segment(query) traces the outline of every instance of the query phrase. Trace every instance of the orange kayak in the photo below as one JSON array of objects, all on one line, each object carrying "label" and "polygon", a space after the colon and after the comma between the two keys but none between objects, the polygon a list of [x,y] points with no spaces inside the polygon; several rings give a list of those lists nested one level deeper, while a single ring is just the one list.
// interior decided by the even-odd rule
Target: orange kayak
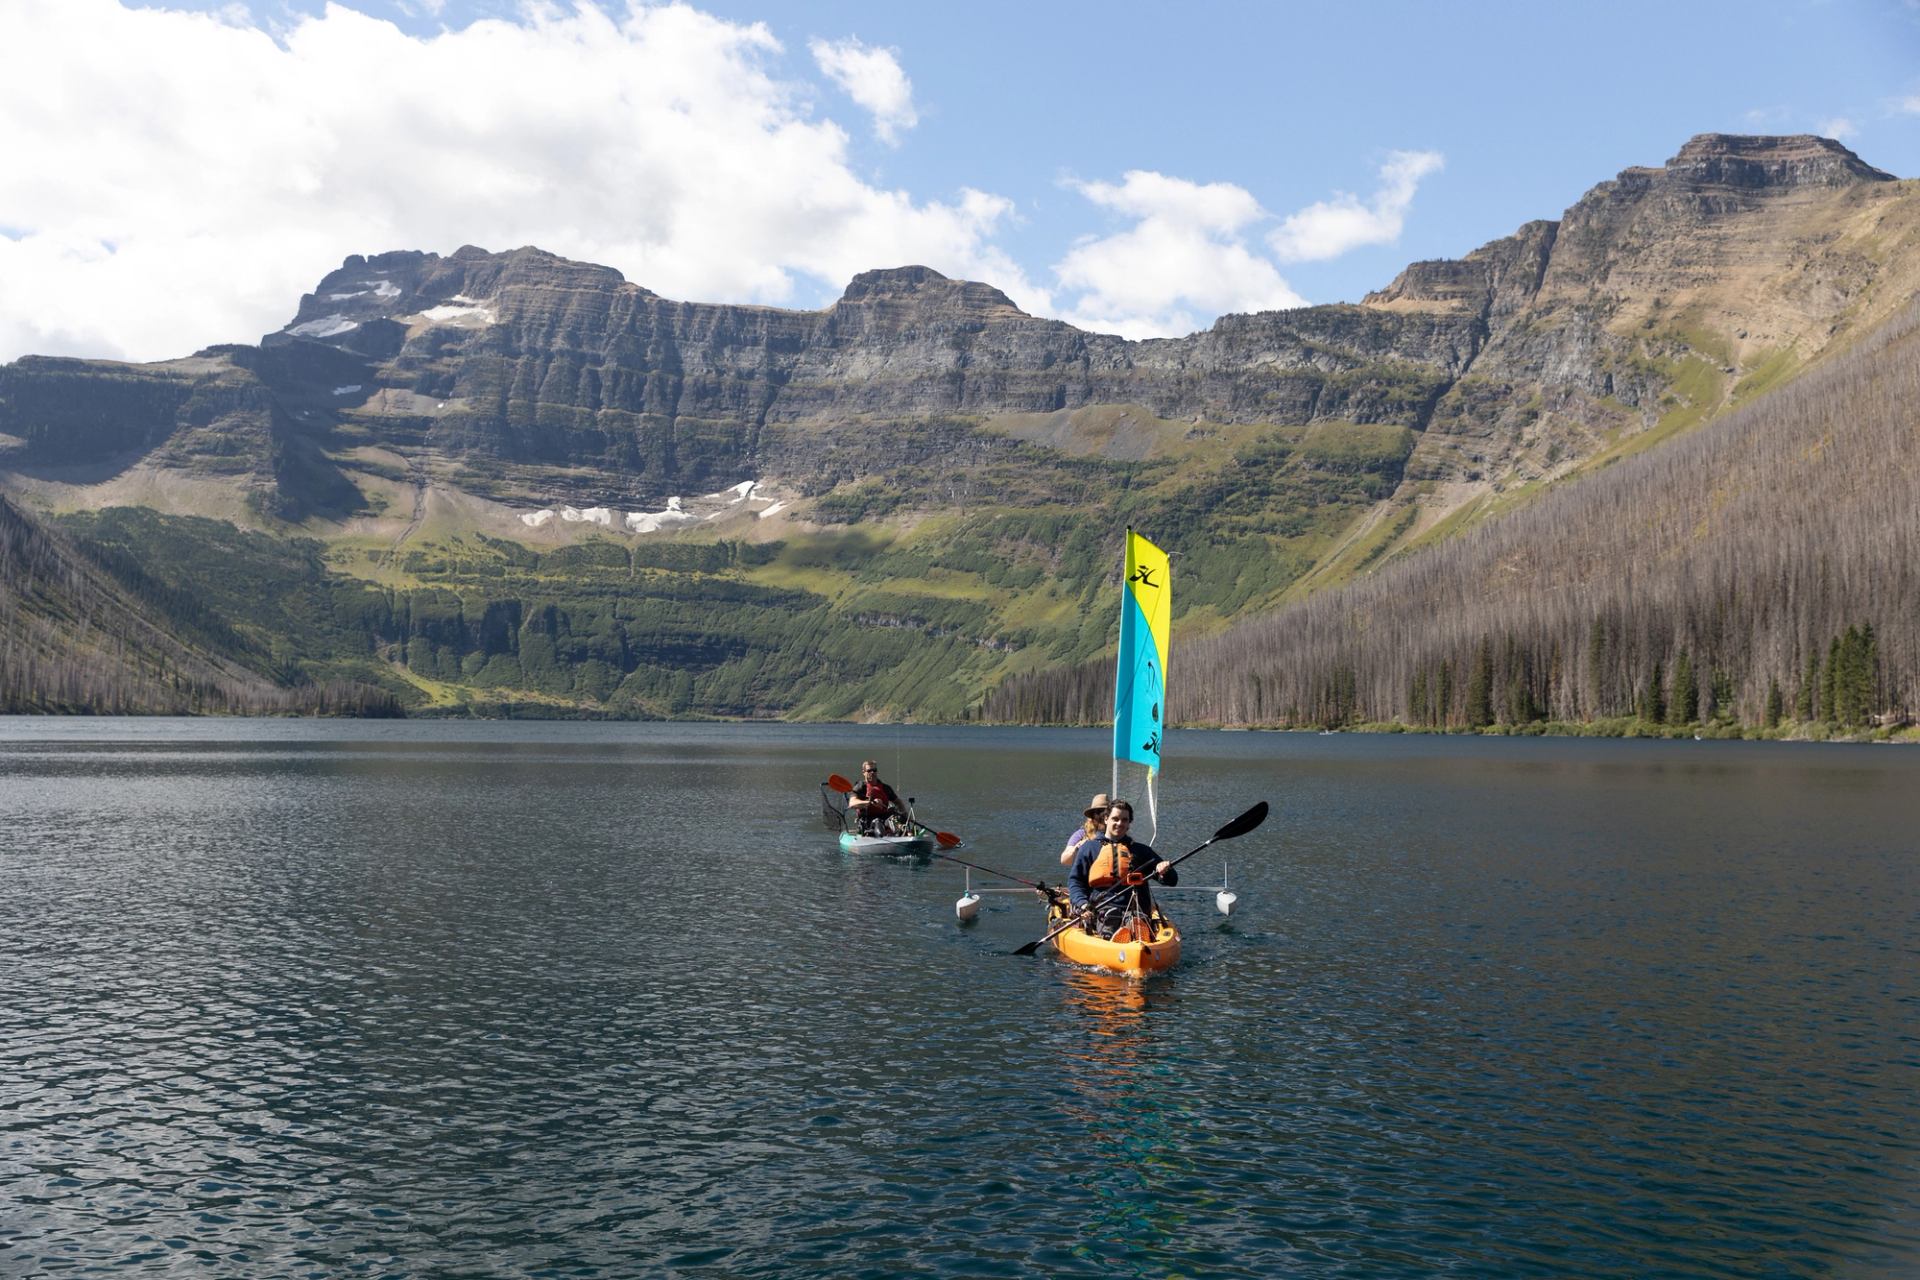
[{"label": "orange kayak", "polygon": [[[1133,926],[1123,925],[1111,939],[1088,933],[1077,925],[1066,928],[1053,937],[1051,944],[1058,953],[1072,962],[1132,976],[1141,976],[1166,970],[1178,961],[1181,951],[1181,938],[1177,927],[1156,909],[1147,929],[1151,936],[1136,939]],[[1049,929],[1056,927],[1066,918],[1057,908],[1049,912]]]}]

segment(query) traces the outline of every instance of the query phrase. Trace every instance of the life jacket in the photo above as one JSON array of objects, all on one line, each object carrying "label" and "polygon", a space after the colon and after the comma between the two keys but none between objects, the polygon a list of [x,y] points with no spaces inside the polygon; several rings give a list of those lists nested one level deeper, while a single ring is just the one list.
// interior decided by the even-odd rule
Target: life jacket
[{"label": "life jacket", "polygon": [[1146,877],[1132,868],[1131,845],[1119,845],[1103,841],[1088,868],[1087,883],[1091,889],[1105,889],[1121,883],[1136,885],[1143,883]]},{"label": "life jacket", "polygon": [[896,794],[889,785],[876,779],[872,782],[862,782],[856,790],[863,793],[860,798],[870,801],[877,800],[884,802],[885,807],[878,810],[868,808],[865,812],[870,820],[876,820],[892,813],[904,813],[904,807],[900,802]]}]

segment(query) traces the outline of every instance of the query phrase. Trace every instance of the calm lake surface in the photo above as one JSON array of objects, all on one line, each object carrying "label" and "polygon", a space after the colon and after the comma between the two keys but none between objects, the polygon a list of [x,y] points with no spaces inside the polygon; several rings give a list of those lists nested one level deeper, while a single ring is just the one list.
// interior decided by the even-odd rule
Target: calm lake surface
[{"label": "calm lake surface", "polygon": [[964,869],[843,856],[819,820],[818,782],[871,754],[932,825],[966,837],[960,856],[1049,881],[1079,805],[1107,784],[1106,734],[1081,731],[0,718],[0,1275],[373,1276],[1908,1276],[1920,1273],[1920,750],[1865,746],[1173,733],[1157,845],[1182,854],[1259,798],[1275,807],[1265,827],[1183,864],[1188,885],[1218,883],[1223,855],[1241,906],[1224,922],[1206,892],[1163,896],[1187,935],[1181,965],[1142,984],[1004,954],[1042,931],[1032,897],[992,894],[974,926],[954,919]]}]

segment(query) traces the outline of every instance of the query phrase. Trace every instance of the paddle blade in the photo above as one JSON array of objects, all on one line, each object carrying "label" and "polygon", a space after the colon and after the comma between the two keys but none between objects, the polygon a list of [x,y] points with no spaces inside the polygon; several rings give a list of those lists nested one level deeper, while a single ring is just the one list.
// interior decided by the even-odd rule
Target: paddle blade
[{"label": "paddle blade", "polygon": [[1269,810],[1268,802],[1261,801],[1241,815],[1231,821],[1217,831],[1210,842],[1232,839],[1245,834],[1260,826],[1267,817]]},{"label": "paddle blade", "polygon": [[853,784],[841,775],[831,774],[825,783],[830,789],[843,794],[850,793],[853,789]]},{"label": "paddle blade", "polygon": [[1034,954],[1046,939],[1038,939],[1017,949],[1010,954],[1016,956],[1030,956]]},{"label": "paddle blade", "polygon": [[937,831],[933,833],[937,842],[941,847],[949,849],[959,847],[962,843],[961,839],[953,833]]}]

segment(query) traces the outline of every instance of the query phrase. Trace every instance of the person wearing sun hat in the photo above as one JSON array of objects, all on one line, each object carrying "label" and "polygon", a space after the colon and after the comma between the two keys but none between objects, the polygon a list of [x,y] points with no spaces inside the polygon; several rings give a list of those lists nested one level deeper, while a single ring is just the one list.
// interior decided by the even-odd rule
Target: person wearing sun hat
[{"label": "person wearing sun hat", "polygon": [[1109,805],[1109,796],[1105,793],[1096,794],[1084,812],[1085,821],[1071,835],[1059,858],[1061,865],[1070,865],[1080,843],[1089,837],[1101,833]]}]

